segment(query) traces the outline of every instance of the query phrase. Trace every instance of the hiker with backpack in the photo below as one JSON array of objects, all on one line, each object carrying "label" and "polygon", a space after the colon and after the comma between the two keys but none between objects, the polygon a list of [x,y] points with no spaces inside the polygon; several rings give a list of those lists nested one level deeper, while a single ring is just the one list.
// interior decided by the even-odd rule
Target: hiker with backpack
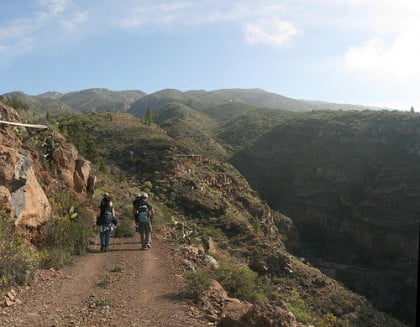
[{"label": "hiker with backpack", "polygon": [[136,231],[138,231],[140,235],[140,240],[143,250],[151,248],[151,238],[152,226],[151,221],[154,216],[154,210],[152,206],[148,200],[148,193],[142,193],[137,195],[135,200],[133,202],[133,215],[135,222],[137,226]]},{"label": "hiker with backpack", "polygon": [[115,212],[112,203],[112,199],[109,193],[105,193],[102,199],[99,207],[98,214],[96,221],[96,225],[99,226],[100,238],[101,246],[100,251],[109,251],[109,243],[110,235],[113,225],[117,225],[118,222],[115,216]]}]

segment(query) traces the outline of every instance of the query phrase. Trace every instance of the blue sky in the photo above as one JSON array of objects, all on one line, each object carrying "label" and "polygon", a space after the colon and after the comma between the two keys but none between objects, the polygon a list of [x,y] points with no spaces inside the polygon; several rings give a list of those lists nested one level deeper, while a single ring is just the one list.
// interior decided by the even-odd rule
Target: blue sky
[{"label": "blue sky", "polygon": [[19,90],[32,94],[54,91],[67,92],[96,87],[102,87],[114,90],[137,89],[150,93],[165,88],[181,89],[260,88],[294,98],[335,102],[384,106],[406,110],[413,106],[420,109],[420,41],[420,0],[410,0],[175,0],[0,0],[0,93]]}]

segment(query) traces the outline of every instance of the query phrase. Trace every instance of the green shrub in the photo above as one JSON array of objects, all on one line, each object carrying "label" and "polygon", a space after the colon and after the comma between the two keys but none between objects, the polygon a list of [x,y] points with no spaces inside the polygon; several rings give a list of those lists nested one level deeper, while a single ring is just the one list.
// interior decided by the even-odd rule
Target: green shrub
[{"label": "green shrub", "polygon": [[184,274],[187,281],[187,283],[183,290],[182,295],[186,298],[194,300],[198,300],[204,292],[210,288],[211,284],[210,279],[206,271],[200,271],[198,272],[188,272]]},{"label": "green shrub", "polygon": [[114,266],[111,270],[111,272],[115,273],[119,272],[117,273],[122,273],[124,271],[122,266],[118,265]]},{"label": "green shrub", "polygon": [[112,303],[112,299],[111,298],[103,297],[98,297],[95,301],[96,308],[97,307],[103,307],[111,304]]},{"label": "green shrub", "polygon": [[121,218],[123,219],[120,219],[118,224],[114,232],[114,237],[118,238],[125,237],[130,237],[134,235],[133,229],[132,226],[132,222],[130,219],[126,218]]},{"label": "green shrub", "polygon": [[307,309],[306,305],[304,301],[301,297],[298,291],[294,289],[292,289],[292,290],[288,292],[289,293],[285,295],[287,304],[288,304],[289,310],[295,315],[296,319],[300,322],[307,323],[310,319],[310,315]]},{"label": "green shrub", "polygon": [[218,228],[216,228],[208,227],[204,229],[203,233],[207,236],[209,236],[217,240],[218,239],[225,238],[225,233],[224,235],[223,231]]},{"label": "green shrub", "polygon": [[152,190],[153,186],[152,182],[150,181],[146,181],[143,183],[143,187],[144,191],[149,192]]},{"label": "green shrub", "polygon": [[81,206],[78,199],[74,198],[68,192],[57,192],[49,199],[54,209],[54,216],[46,225],[46,236],[42,244],[44,251],[42,258],[42,268],[61,268],[72,261],[73,257],[84,253],[88,247],[88,242],[93,233],[91,218],[90,214],[85,212]]},{"label": "green shrub", "polygon": [[96,284],[99,286],[103,288],[107,288],[109,287],[111,283],[111,279],[110,275],[106,274],[108,275],[106,275]]},{"label": "green shrub", "polygon": [[267,302],[268,300],[267,296],[260,291],[264,289],[257,273],[253,271],[246,266],[238,262],[233,257],[227,257],[219,260],[220,268],[214,271],[215,277],[222,285],[230,295],[252,302],[259,300]]},{"label": "green shrub", "polygon": [[65,217],[63,218],[53,218],[49,223],[47,227],[47,235],[46,244],[47,256],[44,257],[42,264],[43,268],[50,268],[50,267],[58,269],[71,262],[73,257],[81,254],[85,252],[88,246],[88,242],[89,238],[92,234],[92,229],[83,220],[78,217],[73,218]]},{"label": "green shrub", "polygon": [[38,266],[39,260],[39,256],[36,250],[32,245],[24,243],[19,236],[14,233],[13,227],[14,225],[12,221],[6,220],[5,215],[0,213],[0,293],[4,292],[9,287],[13,285],[23,285],[30,281],[33,276],[33,273]]}]

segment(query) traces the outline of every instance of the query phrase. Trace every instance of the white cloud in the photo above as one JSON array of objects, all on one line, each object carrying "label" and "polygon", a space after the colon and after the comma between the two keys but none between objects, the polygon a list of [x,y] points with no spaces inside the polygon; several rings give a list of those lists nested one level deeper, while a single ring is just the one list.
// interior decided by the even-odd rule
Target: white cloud
[{"label": "white cloud", "polygon": [[186,11],[187,8],[194,7],[192,2],[177,2],[165,2],[157,3],[153,2],[147,3],[143,2],[133,6],[124,7],[121,17],[117,19],[117,24],[124,28],[135,28],[142,27],[147,25],[152,26],[167,26],[171,25],[184,24],[188,15]]},{"label": "white cloud", "polygon": [[32,49],[34,42],[34,38],[31,32],[31,21],[24,19],[19,19],[8,25],[4,26],[0,26],[0,67],[3,67],[13,58]]},{"label": "white cloud", "polygon": [[[420,1],[408,0],[396,2],[388,0],[372,0],[369,4],[370,11],[365,20],[371,35],[372,36],[360,44],[355,44],[348,48],[341,58],[341,64],[345,71],[361,78],[367,78],[377,83],[407,88],[414,91],[420,89],[420,65],[419,61],[420,47],[418,40],[420,33]],[[336,0],[342,2],[346,2],[353,6],[357,6],[361,9],[367,9],[365,3],[359,0]]]},{"label": "white cloud", "polygon": [[89,16],[87,11],[82,11],[75,7],[71,0],[37,0],[40,9],[23,18],[19,18],[2,25],[0,21],[0,68],[4,67],[15,58],[34,49],[39,41],[44,36],[49,34],[51,30],[58,32],[61,30],[70,31],[74,30],[77,25],[87,21]]},{"label": "white cloud", "polygon": [[42,6],[46,7],[48,9],[48,13],[51,15],[55,15],[60,13],[67,9],[72,3],[72,1],[70,0],[38,0],[38,3]]},{"label": "white cloud", "polygon": [[142,1],[138,4],[133,5],[133,3],[120,9],[119,17],[116,22],[121,27],[130,29],[143,28],[149,26],[162,28],[181,27],[189,27],[193,25],[207,25],[226,23],[236,27],[243,31],[244,35],[244,40],[249,44],[253,45],[262,44],[279,47],[283,45],[294,36],[298,34],[298,29],[292,23],[282,19],[280,17],[283,12],[287,12],[287,8],[285,4],[280,4],[276,1],[264,0],[257,4],[253,1],[245,0],[239,3],[223,0],[205,0],[201,1],[163,1],[159,2],[149,1]]},{"label": "white cloud", "polygon": [[298,34],[297,28],[292,24],[286,21],[277,18],[270,20],[259,20],[251,23],[247,23],[244,28],[246,41],[251,45],[262,44],[279,47],[284,45],[287,42],[294,36]]},{"label": "white cloud", "polygon": [[74,13],[74,15],[61,21],[61,25],[68,31],[71,31],[75,29],[78,25],[87,21],[89,17],[89,13],[86,11],[78,11]]}]

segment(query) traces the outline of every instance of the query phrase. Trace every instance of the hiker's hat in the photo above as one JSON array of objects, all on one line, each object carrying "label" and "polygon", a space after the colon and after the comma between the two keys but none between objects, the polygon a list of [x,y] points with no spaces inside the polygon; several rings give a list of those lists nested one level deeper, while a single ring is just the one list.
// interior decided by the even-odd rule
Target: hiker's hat
[{"label": "hiker's hat", "polygon": [[105,196],[109,196],[109,194],[110,193],[106,192],[102,195],[105,197]]},{"label": "hiker's hat", "polygon": [[147,193],[143,193],[142,196],[144,198],[148,198],[148,194]]}]

